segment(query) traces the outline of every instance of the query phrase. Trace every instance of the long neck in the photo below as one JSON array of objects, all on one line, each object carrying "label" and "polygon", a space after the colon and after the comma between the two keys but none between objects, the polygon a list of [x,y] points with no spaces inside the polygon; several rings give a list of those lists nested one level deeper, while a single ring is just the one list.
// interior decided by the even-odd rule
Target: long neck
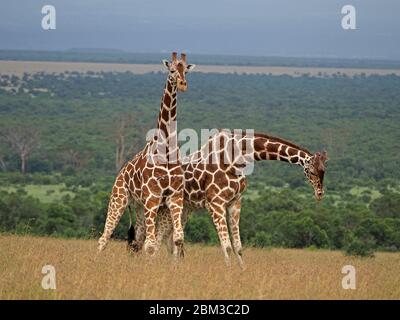
[{"label": "long neck", "polygon": [[169,74],[164,88],[157,124],[157,131],[151,143],[152,147],[152,153],[153,155],[157,154],[157,160],[152,159],[157,163],[168,163],[172,164],[177,162],[179,153],[177,138],[176,110],[177,94],[177,87],[170,75]]},{"label": "long neck", "polygon": [[168,76],[164,89],[163,95],[161,100],[161,104],[158,119],[157,128],[163,135],[166,139],[176,138],[176,113],[177,91],[177,87],[174,83],[170,76]]},{"label": "long neck", "polygon": [[254,158],[256,161],[265,160],[278,160],[287,162],[299,165],[303,167],[306,162],[308,162],[311,157],[311,153],[306,149],[293,144],[290,142],[276,137],[272,137],[264,135],[259,135],[255,134],[254,141]]}]

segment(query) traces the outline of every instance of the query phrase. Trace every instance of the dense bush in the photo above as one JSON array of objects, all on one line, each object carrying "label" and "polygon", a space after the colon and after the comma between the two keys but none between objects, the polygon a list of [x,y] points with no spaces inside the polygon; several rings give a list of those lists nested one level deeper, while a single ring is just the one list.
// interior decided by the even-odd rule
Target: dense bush
[{"label": "dense bush", "polygon": [[347,255],[363,257],[373,257],[374,255],[375,242],[373,238],[359,238],[355,236],[351,233],[349,233],[346,237],[344,249]]},{"label": "dense bush", "polygon": [[378,216],[385,217],[400,218],[400,195],[399,193],[391,192],[386,192],[383,197],[377,199],[372,202],[370,207]]},{"label": "dense bush", "polygon": [[[311,199],[305,198],[291,190],[275,191],[264,190],[256,199],[243,201],[240,227],[242,244],[259,247],[278,247],[299,248],[312,247],[317,248],[342,249],[348,254],[362,256],[371,256],[375,250],[395,251],[400,249],[400,218],[382,217],[369,209],[361,203],[332,206],[329,201],[318,203]],[[92,192],[86,189],[78,189],[74,197],[67,196],[59,203],[42,203],[26,194],[23,190],[12,193],[1,192],[0,203],[1,231],[67,237],[98,238],[103,230],[109,197],[109,191]],[[207,212],[193,212],[185,229],[185,241],[213,244],[219,244],[213,221]],[[129,212],[128,208],[114,233],[114,237],[126,240],[129,224]]]}]

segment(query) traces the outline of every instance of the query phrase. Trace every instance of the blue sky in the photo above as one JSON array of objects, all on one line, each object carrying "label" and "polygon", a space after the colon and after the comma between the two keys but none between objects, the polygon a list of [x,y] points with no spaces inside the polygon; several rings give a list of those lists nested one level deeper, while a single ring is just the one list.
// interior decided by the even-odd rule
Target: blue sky
[{"label": "blue sky", "polygon": [[[175,50],[184,50],[195,53],[253,55],[301,56],[400,59],[400,0],[394,0],[196,0],[177,1],[148,0],[2,0],[0,15],[0,49],[63,50],[73,48],[109,48],[137,52],[159,52]],[[41,7],[47,4],[55,5],[58,29],[45,32],[41,27]],[[348,3],[356,7],[357,30],[343,30],[341,26],[341,8]]]}]

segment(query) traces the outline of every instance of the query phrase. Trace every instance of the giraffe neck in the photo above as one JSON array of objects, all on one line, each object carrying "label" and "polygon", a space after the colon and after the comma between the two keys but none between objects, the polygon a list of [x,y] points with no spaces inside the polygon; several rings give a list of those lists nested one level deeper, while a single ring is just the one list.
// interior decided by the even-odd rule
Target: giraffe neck
[{"label": "giraffe neck", "polygon": [[256,161],[265,160],[277,160],[287,162],[298,165],[302,167],[308,162],[312,155],[307,149],[303,148],[292,143],[279,138],[265,135],[261,134],[255,134],[254,139],[254,158]]},{"label": "giraffe neck", "polygon": [[[169,75],[166,81],[161,102],[157,125],[157,131],[151,142],[153,154],[158,154],[162,162],[174,163],[178,160],[179,152],[177,140],[176,108],[177,96],[177,85],[170,75]],[[153,160],[157,162],[160,160]]]},{"label": "giraffe neck", "polygon": [[177,86],[174,82],[170,75],[168,77],[165,84],[163,95],[161,101],[160,109],[158,119],[157,128],[163,135],[167,140],[174,136],[176,137],[176,113],[177,91]]}]

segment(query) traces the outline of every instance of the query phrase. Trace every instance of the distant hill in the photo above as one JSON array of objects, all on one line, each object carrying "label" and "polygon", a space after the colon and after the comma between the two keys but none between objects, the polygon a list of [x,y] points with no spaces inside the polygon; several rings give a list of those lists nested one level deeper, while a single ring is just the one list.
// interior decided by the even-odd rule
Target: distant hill
[{"label": "distant hill", "polygon": [[[190,60],[200,64],[215,65],[257,66],[309,67],[356,68],[371,68],[400,69],[400,60],[378,60],[356,59],[323,58],[319,57],[290,57],[268,56],[248,56],[226,55],[190,54]],[[167,57],[170,53],[133,53],[115,49],[91,48],[73,48],[65,51],[37,51],[15,50],[0,50],[0,60],[8,60],[49,61],[90,62],[127,63],[154,64]]]}]

